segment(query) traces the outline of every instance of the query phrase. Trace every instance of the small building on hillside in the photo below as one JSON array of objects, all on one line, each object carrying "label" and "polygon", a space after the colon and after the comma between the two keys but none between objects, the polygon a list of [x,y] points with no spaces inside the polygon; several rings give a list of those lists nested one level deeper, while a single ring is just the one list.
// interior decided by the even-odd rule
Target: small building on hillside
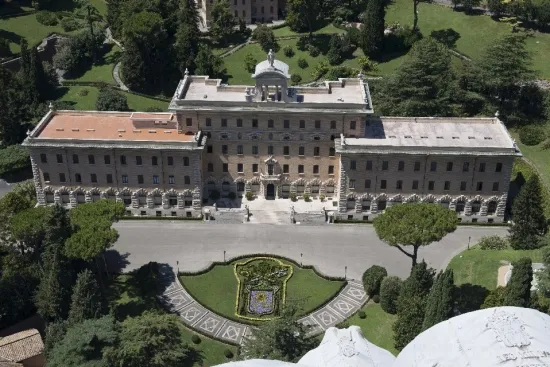
[{"label": "small building on hillside", "polygon": [[0,367],[13,367],[17,366],[28,367],[41,367],[45,366],[44,345],[40,333],[35,329],[29,329],[1,338],[0,339]]}]

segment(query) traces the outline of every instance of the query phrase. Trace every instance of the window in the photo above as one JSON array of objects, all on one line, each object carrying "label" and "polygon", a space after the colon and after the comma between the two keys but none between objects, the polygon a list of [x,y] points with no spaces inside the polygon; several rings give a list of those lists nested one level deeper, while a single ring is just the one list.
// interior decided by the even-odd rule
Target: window
[{"label": "window", "polygon": [[372,162],[371,160],[367,160],[366,165],[366,169],[367,171],[371,171],[372,169]]},{"label": "window", "polygon": [[356,162],[355,160],[351,160],[350,163],[350,170],[356,170]]},{"label": "window", "polygon": [[206,126],[209,127],[211,126],[211,118],[206,118],[205,123]]},{"label": "window", "polygon": [[464,162],[463,165],[463,172],[468,172],[469,170],[469,162]]},{"label": "window", "polygon": [[258,120],[256,119],[252,119],[252,127],[257,128],[258,126]]},{"label": "window", "polygon": [[226,145],[222,145],[222,154],[228,154],[228,146]]},{"label": "window", "polygon": [[335,149],[334,147],[330,147],[329,150],[329,157],[334,157],[335,155]]},{"label": "window", "polygon": [[321,121],[319,120],[315,120],[315,129],[320,129],[321,127]]},{"label": "window", "polygon": [[188,127],[192,126],[192,118],[186,118],[186,126]]},{"label": "window", "polygon": [[63,183],[67,181],[66,180],[65,173],[59,173],[59,181]]},{"label": "window", "polygon": [[486,163],[480,163],[479,170],[479,172],[485,172],[486,167]]},{"label": "window", "polygon": [[299,123],[299,128],[304,129],[305,127],[305,120],[300,120]]},{"label": "window", "polygon": [[298,165],[298,172],[299,174],[303,174],[304,172],[304,166],[302,165]]},{"label": "window", "polygon": [[158,157],[154,156],[152,158],[152,164],[153,166],[157,166],[158,164]]},{"label": "window", "polygon": [[77,154],[73,154],[72,156],[72,160],[73,164],[79,164],[79,156]]},{"label": "window", "polygon": [[334,120],[333,119],[330,123],[330,129],[334,129],[332,130],[336,129],[336,121]]},{"label": "window", "polygon": [[243,147],[242,145],[238,145],[237,148],[237,153],[238,155],[242,155],[243,153]]},{"label": "window", "polygon": [[237,166],[237,171],[238,173],[242,173],[244,172],[244,168],[242,167],[244,167],[242,163],[238,163]]},{"label": "window", "polygon": [[381,180],[380,185],[380,189],[386,189],[387,185],[387,181],[385,180]]},{"label": "window", "polygon": [[49,182],[50,181],[50,177],[49,173],[44,172],[43,174],[43,178],[45,182]]},{"label": "window", "polygon": [[284,146],[283,150],[283,154],[285,155],[289,155],[290,147],[288,146]]},{"label": "window", "polygon": [[444,184],[444,190],[450,190],[450,181],[445,181]]},{"label": "window", "polygon": [[274,128],[274,120],[270,119],[269,121],[268,119],[268,128]]},{"label": "window", "polygon": [[430,167],[430,171],[434,172],[437,171],[437,162],[431,162]]},{"label": "window", "polygon": [[417,160],[414,164],[414,171],[416,172],[420,171],[420,162],[418,161]]},{"label": "window", "polygon": [[299,154],[300,156],[304,156],[305,154],[305,148],[302,146],[300,146],[299,149]]},{"label": "window", "polygon": [[502,163],[497,163],[496,166],[495,172],[501,172],[502,170]]},{"label": "window", "polygon": [[106,178],[107,183],[113,183],[113,178],[112,174],[108,174],[107,173]]},{"label": "window", "polygon": [[461,181],[460,186],[460,191],[465,191],[466,189],[466,185],[467,185],[466,181]]},{"label": "window", "polygon": [[189,157],[183,157],[183,165],[185,166],[189,166]]},{"label": "window", "polygon": [[370,189],[371,187],[371,181],[370,179],[366,179],[365,181],[364,188],[366,189]]},{"label": "window", "polygon": [[476,191],[482,191],[483,187],[483,182],[477,182],[476,187]]},{"label": "window", "polygon": [[268,155],[273,155],[274,153],[274,147],[270,145],[269,147],[268,145]]},{"label": "window", "polygon": [[105,165],[109,165],[111,162],[110,157],[111,159],[110,155],[105,155],[104,158],[104,163]]},{"label": "window", "polygon": [[190,176],[184,176],[184,184],[186,185],[190,185]]},{"label": "window", "polygon": [[212,172],[214,171],[214,167],[213,163],[208,163],[207,168],[208,172]]},{"label": "window", "polygon": [[356,128],[356,121],[351,121],[350,124],[350,128],[351,130],[355,130]]},{"label": "window", "polygon": [[94,173],[93,172],[90,176],[91,182],[93,183],[97,183],[97,175]]},{"label": "window", "polygon": [[140,156],[136,156],[136,165],[141,166],[142,164],[142,157]]},{"label": "window", "polygon": [[397,180],[396,185],[396,189],[398,190],[402,190],[403,183],[402,180]]},{"label": "window", "polygon": [[452,171],[453,169],[453,162],[447,162],[446,171]]},{"label": "window", "polygon": [[413,180],[412,184],[412,188],[413,190],[417,190],[418,188],[418,184],[419,184],[418,180]]},{"label": "window", "polygon": [[227,163],[223,163],[222,166],[222,171],[224,172],[228,172],[228,165]]},{"label": "window", "polygon": [[389,165],[388,161],[383,161],[382,164],[382,170],[388,170]]},{"label": "window", "polygon": [[57,163],[63,163],[63,158],[62,154],[56,154]]},{"label": "window", "polygon": [[253,163],[252,168],[253,173],[257,173],[258,171],[258,164],[254,164]]},{"label": "window", "polygon": [[208,145],[207,148],[207,153],[213,153],[213,147],[212,145]]},{"label": "window", "polygon": [[283,167],[283,173],[288,174],[289,172],[289,166],[288,164],[284,164]]},{"label": "window", "polygon": [[221,120],[221,127],[227,127],[227,119],[223,118]]},{"label": "window", "polygon": [[258,155],[258,146],[252,146],[252,154],[254,155]]},{"label": "window", "polygon": [[175,179],[173,175],[170,175],[169,178],[169,184],[175,184]]},{"label": "window", "polygon": [[240,128],[243,126],[243,120],[241,119],[237,119],[237,127]]},{"label": "window", "polygon": [[75,181],[76,183],[80,183],[82,182],[81,175],[82,174],[76,173],[75,176]]},{"label": "window", "polygon": [[318,147],[314,147],[314,155],[315,157],[319,157],[320,155],[320,148]]},{"label": "window", "polygon": [[319,167],[318,165],[314,165],[313,168],[313,174],[319,174]]},{"label": "window", "polygon": [[398,166],[398,171],[404,171],[404,161],[399,161]]},{"label": "window", "polygon": [[492,186],[492,191],[499,191],[499,182],[494,182]]},{"label": "window", "polygon": [[288,120],[284,120],[284,127],[285,129],[289,129],[290,127],[290,121]]},{"label": "window", "polygon": [[173,158],[172,156],[168,156],[167,158],[167,162],[168,166],[173,166]]},{"label": "window", "polygon": [[332,174],[330,175],[334,174],[334,167],[333,165],[329,165],[328,168],[328,174]]},{"label": "window", "polygon": [[42,153],[41,155],[40,153],[40,157],[41,163],[47,163],[47,158],[46,154]]},{"label": "window", "polygon": [[137,176],[138,182],[138,184],[144,184],[144,177],[143,175],[139,175]]},{"label": "window", "polygon": [[433,181],[429,181],[428,184],[428,190],[430,191],[434,190],[435,182]]},{"label": "window", "polygon": [[128,184],[128,176],[126,175],[122,175],[122,183],[124,184]]},{"label": "window", "polygon": [[159,184],[159,176],[157,175],[153,175],[153,184]]}]

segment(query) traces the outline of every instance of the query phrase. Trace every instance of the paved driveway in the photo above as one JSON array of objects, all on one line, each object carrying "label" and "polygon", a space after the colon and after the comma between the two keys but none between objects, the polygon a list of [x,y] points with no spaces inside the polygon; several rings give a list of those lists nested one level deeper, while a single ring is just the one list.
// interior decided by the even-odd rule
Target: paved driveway
[{"label": "paved driveway", "polygon": [[[384,266],[391,275],[407,276],[410,270],[411,260],[398,250],[379,241],[372,225],[335,225],[313,226],[253,224],[216,224],[200,222],[166,221],[129,221],[116,222],[115,227],[121,235],[114,248],[129,261],[123,271],[127,271],[137,268],[150,261],[165,263],[182,270],[194,271],[206,267],[213,261],[223,261],[225,250],[227,258],[245,254],[264,253],[287,256],[299,262],[315,265],[321,272],[334,276],[344,276],[347,265],[347,277],[359,279],[365,269],[375,264]],[[493,234],[507,234],[507,227],[459,227],[454,233],[450,234],[442,241],[419,250],[419,259],[423,258],[433,267],[439,269],[444,268],[452,257],[467,247],[469,235],[473,244],[484,235]]]}]

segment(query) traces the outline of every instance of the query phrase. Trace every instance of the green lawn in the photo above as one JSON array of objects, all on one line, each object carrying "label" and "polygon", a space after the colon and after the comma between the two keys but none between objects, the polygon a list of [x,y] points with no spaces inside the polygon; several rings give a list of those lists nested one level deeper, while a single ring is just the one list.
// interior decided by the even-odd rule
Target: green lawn
[{"label": "green lawn", "polygon": [[394,348],[393,333],[392,326],[398,316],[386,313],[382,310],[379,304],[369,303],[362,310],[366,313],[366,318],[362,319],[356,314],[346,321],[346,324],[352,325],[356,325],[360,327],[364,336],[372,343],[391,352],[396,356],[399,352]]},{"label": "green lawn", "polygon": [[[550,150],[543,150],[542,146],[544,142],[538,145],[534,146],[527,146],[521,143],[518,132],[512,130],[511,134],[516,141],[517,144],[525,158],[532,162],[537,168],[540,174],[541,178],[546,184],[546,185],[550,186]],[[550,137],[550,123],[548,126],[548,133]]]},{"label": "green lawn", "polygon": [[68,77],[67,80],[71,80],[83,82],[104,82],[109,84],[116,85],[116,83],[113,77],[113,72],[114,66],[118,61],[121,55],[121,51],[119,47],[115,45],[105,45],[106,53],[102,57],[98,64],[94,65],[83,74],[75,77]]},{"label": "green lawn", "polygon": [[[345,33],[345,31],[341,29],[336,27],[332,24],[328,24],[328,25],[313,32],[315,34],[326,34],[341,33]],[[275,37],[278,38],[282,37],[295,36],[301,34],[299,33],[294,32],[287,26],[280,28],[274,30]],[[309,33],[307,32],[305,33],[300,33],[306,35]]]},{"label": "green lawn", "polygon": [[[208,272],[200,275],[188,275],[180,276],[180,280],[184,286],[197,301],[219,314],[231,319],[240,320],[235,314],[235,307],[237,291],[237,281],[233,271],[233,263],[229,265],[218,265]],[[340,289],[343,283],[342,281],[329,281],[319,277],[311,270],[293,266],[294,270],[293,275],[287,283],[287,301],[295,300],[299,301],[302,309],[302,314],[308,313],[323,304],[330,298],[334,296]],[[246,259],[242,259],[235,262],[242,262]]]},{"label": "green lawn", "polygon": [[[71,102],[75,110],[96,110],[95,105],[99,91],[97,87],[79,86],[73,86],[71,87],[64,87],[60,88],[63,94],[59,100],[64,101]],[[153,107],[157,107],[166,110],[168,107],[168,102],[160,101],[128,93],[122,92],[127,98],[128,104],[131,110],[136,111],[144,111],[148,108]],[[88,91],[88,94],[84,96],[80,94],[84,90]]]}]

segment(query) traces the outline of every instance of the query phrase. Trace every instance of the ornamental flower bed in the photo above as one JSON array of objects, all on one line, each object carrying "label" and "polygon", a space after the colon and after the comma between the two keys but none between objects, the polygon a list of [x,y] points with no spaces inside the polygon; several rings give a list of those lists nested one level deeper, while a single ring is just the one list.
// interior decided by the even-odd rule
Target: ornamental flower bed
[{"label": "ornamental flower bed", "polygon": [[273,313],[274,307],[273,300],[274,302],[274,292],[271,290],[251,290],[248,303],[248,311],[253,314],[260,315],[269,314]]}]

